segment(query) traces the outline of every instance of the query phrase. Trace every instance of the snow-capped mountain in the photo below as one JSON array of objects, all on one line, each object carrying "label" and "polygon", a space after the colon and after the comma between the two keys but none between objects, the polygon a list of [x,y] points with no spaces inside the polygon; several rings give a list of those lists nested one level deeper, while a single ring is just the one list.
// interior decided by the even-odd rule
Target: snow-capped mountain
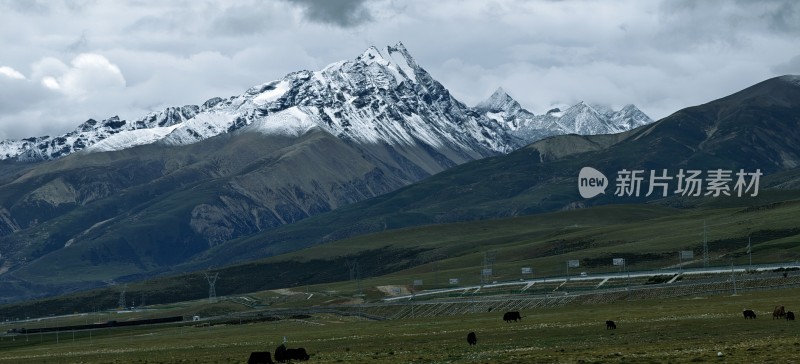
[{"label": "snow-capped mountain", "polygon": [[563,111],[559,108],[554,108],[542,115],[536,115],[526,110],[502,89],[498,88],[488,99],[476,105],[475,110],[490,119],[495,121],[507,129],[509,134],[517,138],[523,146],[549,136],[568,134],[590,135],[620,133],[653,122],[647,115],[633,105],[627,105],[618,111],[602,105],[591,105],[581,102]]},{"label": "snow-capped mountain", "polygon": [[131,123],[116,117],[98,122],[90,119],[71,133],[57,137],[42,137],[0,142],[0,159],[15,159],[25,161],[51,160],[82,150],[97,152],[119,150],[145,144],[187,145],[225,133],[240,132],[299,135],[313,128],[320,128],[343,140],[364,145],[424,145],[445,152],[455,163],[500,153],[506,153],[537,140],[553,135],[569,133],[590,134],[624,131],[651,120],[632,105],[617,113],[580,104],[568,109],[560,117],[553,113],[534,115],[523,108],[501,89],[475,108],[469,108],[454,98],[449,91],[420,67],[402,44],[380,49],[371,47],[354,60],[336,62],[319,71],[300,71],[288,74],[284,78],[256,86],[237,96],[210,99],[200,106],[191,105],[150,114]]},{"label": "snow-capped mountain", "polygon": [[561,127],[557,123],[558,118],[549,114],[538,116],[521,107],[519,103],[506,93],[502,88],[498,88],[488,99],[478,104],[475,108],[476,112],[497,123],[505,129],[508,134],[514,136],[517,146],[523,146],[540,139],[558,134],[564,134]]},{"label": "snow-capped mountain", "polygon": [[608,134],[613,134],[629,130],[652,122],[654,121],[633,105],[626,105],[620,111],[615,111],[606,106],[598,105],[591,105],[581,102],[566,110],[558,119],[558,123],[566,132],[571,133],[585,135]]},{"label": "snow-capped mountain", "polygon": [[[165,130],[173,128],[198,114],[204,108],[191,105],[182,107],[170,107],[160,112],[151,113],[140,119],[130,123],[115,116],[101,121],[90,119],[80,125],[73,131],[64,135],[56,137],[47,136],[28,138],[20,140],[8,140],[0,141],[0,159],[16,159],[22,161],[35,161],[56,159],[67,155],[96,145],[116,136],[120,137],[114,145],[118,148],[124,148],[161,139]],[[109,150],[114,148],[108,146],[96,148],[98,150]],[[128,140],[128,143],[118,143],[123,140]]]},{"label": "snow-capped mountain", "polygon": [[425,144],[436,149],[444,148],[465,156],[465,160],[511,151],[515,147],[506,133],[494,123],[489,122],[452,97],[448,91],[417,64],[401,43],[379,50],[372,46],[353,61],[336,62],[319,71],[301,71],[292,73],[281,79],[253,87],[242,94],[225,99],[211,99],[201,106],[188,106],[178,109],[171,108],[130,123],[115,117],[101,122],[88,121],[69,134],[54,138],[47,137],[1,142],[0,158],[25,160],[54,159],[86,148],[87,152],[116,150],[157,142],[173,145],[186,145],[221,134],[237,131],[258,131],[264,133],[301,133],[311,127],[319,127],[342,139],[362,144]]}]

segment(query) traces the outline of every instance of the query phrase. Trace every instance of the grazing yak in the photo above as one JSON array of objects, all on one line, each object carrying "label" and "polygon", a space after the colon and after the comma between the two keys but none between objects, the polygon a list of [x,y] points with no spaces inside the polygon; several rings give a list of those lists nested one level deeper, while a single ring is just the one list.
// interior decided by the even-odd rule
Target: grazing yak
[{"label": "grazing yak", "polygon": [[773,319],[783,319],[785,316],[785,310],[784,306],[776,306],[773,312]]},{"label": "grazing yak", "polygon": [[512,321],[517,322],[517,321],[523,319],[518,311],[512,311],[510,312],[506,312],[503,316],[503,320],[507,322],[508,323]]},{"label": "grazing yak", "polygon": [[285,345],[281,344],[280,346],[276,348],[274,355],[276,362],[280,363],[284,363],[292,361],[292,360],[305,361],[309,360],[310,356],[309,356],[304,348],[290,349],[292,348],[287,349]]},{"label": "grazing yak", "polygon": [[306,361],[309,360],[310,356],[309,356],[304,348],[300,347],[301,348],[294,349],[290,348],[286,350],[286,355],[289,361],[294,360],[302,361]]},{"label": "grazing yak", "polygon": [[615,329],[617,328],[615,322],[612,320],[607,320],[606,323],[606,329]]},{"label": "grazing yak", "polygon": [[477,344],[477,340],[476,335],[474,332],[470,332],[467,336],[467,341],[470,346],[475,345]]},{"label": "grazing yak", "polygon": [[274,358],[276,362],[280,363],[284,363],[288,361],[289,359],[286,352],[287,350],[285,345],[283,344],[282,344],[276,348],[274,354]]},{"label": "grazing yak", "polygon": [[744,310],[743,311],[743,315],[745,319],[756,319],[756,313],[752,310],[746,309]]},{"label": "grazing yak", "polygon": [[793,312],[792,311],[788,311],[787,313],[786,311],[786,320],[795,320],[795,316]]},{"label": "grazing yak", "polygon": [[270,352],[251,352],[250,356],[247,363],[250,364],[275,364],[272,360]]}]

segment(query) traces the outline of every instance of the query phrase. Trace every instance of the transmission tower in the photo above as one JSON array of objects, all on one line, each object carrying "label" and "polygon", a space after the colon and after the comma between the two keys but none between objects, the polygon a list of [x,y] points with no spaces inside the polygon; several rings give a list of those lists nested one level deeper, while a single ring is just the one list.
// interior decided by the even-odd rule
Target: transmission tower
[{"label": "transmission tower", "polygon": [[121,308],[127,307],[126,306],[126,300],[125,296],[127,288],[127,284],[126,283],[123,287],[119,297],[118,303],[118,307]]},{"label": "transmission tower", "polygon": [[493,266],[495,259],[496,255],[496,251],[486,251],[484,256],[483,265],[483,269],[481,273],[481,283],[486,283],[490,282],[493,275],[494,275]]},{"label": "transmission tower", "polygon": [[357,260],[348,261],[348,263],[350,280],[355,280],[357,284],[357,290],[360,294],[362,293],[361,286],[361,273],[359,264]]},{"label": "transmission tower", "polygon": [[211,303],[215,303],[217,302],[215,286],[219,274],[218,272],[211,275],[211,274],[207,272],[203,274],[205,274],[205,278],[206,278],[209,284],[209,302]]}]

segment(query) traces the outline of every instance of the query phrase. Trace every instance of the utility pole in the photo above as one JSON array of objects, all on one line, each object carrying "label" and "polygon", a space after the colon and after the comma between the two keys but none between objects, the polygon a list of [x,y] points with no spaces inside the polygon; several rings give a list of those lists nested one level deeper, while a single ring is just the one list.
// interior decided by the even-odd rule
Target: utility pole
[{"label": "utility pole", "polygon": [[362,295],[363,293],[361,285],[361,273],[360,266],[356,258],[352,261],[349,261],[348,263],[350,278],[351,281],[354,280],[356,281],[356,289],[358,295]]},{"label": "utility pole", "polygon": [[731,263],[731,270],[733,289],[733,294],[734,296],[737,295],[736,279],[735,280],[734,268],[732,258],[730,259]]},{"label": "utility pole", "polygon": [[707,237],[707,229],[706,222],[704,219],[703,234],[703,256],[704,268],[708,268],[709,259],[709,255]]},{"label": "utility pole", "polygon": [[493,266],[495,259],[496,255],[496,251],[485,251],[483,263],[483,268],[481,272],[481,284],[490,283],[493,275],[494,275]]},{"label": "utility pole", "polygon": [[219,274],[218,272],[213,274],[213,277],[209,272],[205,272],[205,277],[207,280],[209,284],[209,302],[211,303],[215,303],[217,302],[215,286]]},{"label": "utility pole", "polygon": [[125,284],[120,294],[118,302],[118,307],[121,308],[125,308],[126,304],[126,300],[125,296],[127,288],[127,284]]}]

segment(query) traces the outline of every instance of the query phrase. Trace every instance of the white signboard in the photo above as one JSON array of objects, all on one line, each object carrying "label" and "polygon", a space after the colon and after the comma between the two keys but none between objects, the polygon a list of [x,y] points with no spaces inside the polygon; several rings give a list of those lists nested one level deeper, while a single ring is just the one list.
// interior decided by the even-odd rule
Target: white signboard
[{"label": "white signboard", "polygon": [[684,250],[686,251],[681,251],[680,254],[681,259],[693,259],[694,255],[693,256],[693,251],[689,250]]},{"label": "white signboard", "polygon": [[414,280],[413,283],[414,286],[422,286],[423,284],[423,280]]},{"label": "white signboard", "polygon": [[579,260],[569,260],[567,263],[569,268],[575,268],[580,266],[580,264]]},{"label": "white signboard", "polygon": [[522,267],[521,269],[521,273],[524,274],[532,274],[533,272],[532,268],[530,267]]},{"label": "white signboard", "polygon": [[457,278],[450,278],[449,280],[449,284],[452,285],[458,285],[459,283],[459,279]]},{"label": "white signboard", "polygon": [[613,260],[612,264],[615,266],[624,266],[625,264],[625,259],[623,258],[613,258]]}]

